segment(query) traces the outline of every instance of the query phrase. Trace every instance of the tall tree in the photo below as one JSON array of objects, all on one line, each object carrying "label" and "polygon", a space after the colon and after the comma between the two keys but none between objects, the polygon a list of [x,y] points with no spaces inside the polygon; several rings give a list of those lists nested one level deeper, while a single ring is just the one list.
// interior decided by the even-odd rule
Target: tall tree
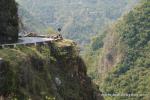
[{"label": "tall tree", "polygon": [[0,43],[5,43],[14,42],[18,40],[18,14],[17,5],[15,1],[16,0],[0,0]]}]

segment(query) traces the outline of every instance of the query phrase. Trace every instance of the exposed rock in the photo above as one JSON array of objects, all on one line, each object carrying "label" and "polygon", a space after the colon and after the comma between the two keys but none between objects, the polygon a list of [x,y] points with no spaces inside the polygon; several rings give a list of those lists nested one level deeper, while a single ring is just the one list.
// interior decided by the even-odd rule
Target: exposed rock
[{"label": "exposed rock", "polygon": [[57,76],[55,79],[55,82],[58,87],[59,86],[60,86],[62,82],[61,81]]},{"label": "exposed rock", "polygon": [[[0,64],[3,62],[3,59],[2,58],[0,58]],[[0,65],[0,66],[2,66]]]}]

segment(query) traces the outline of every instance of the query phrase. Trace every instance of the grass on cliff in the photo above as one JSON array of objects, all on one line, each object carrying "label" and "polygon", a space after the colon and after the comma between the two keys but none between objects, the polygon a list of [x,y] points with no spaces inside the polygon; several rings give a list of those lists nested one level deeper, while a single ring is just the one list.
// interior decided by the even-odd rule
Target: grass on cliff
[{"label": "grass on cliff", "polygon": [[[80,81],[78,77],[74,77],[72,76],[76,73],[80,73],[78,71],[81,73],[86,73],[86,68],[81,58],[79,57],[77,52],[75,43],[72,42],[74,41],[68,40],[61,40],[63,41],[59,41],[49,44],[51,45],[39,46],[18,46],[14,49],[10,48],[0,49],[0,57],[4,59],[4,60],[7,64],[3,67],[9,69],[6,72],[3,76],[5,76],[4,80],[4,84],[0,83],[0,94],[6,95],[9,94],[10,98],[17,100],[30,100],[28,99],[35,100],[55,100],[55,96],[59,100],[63,98],[67,100],[74,98],[77,100],[80,100],[83,96],[87,97],[84,89],[85,89],[81,84],[80,86]],[[58,78],[61,80],[61,85],[56,85],[55,79]],[[88,89],[93,88],[90,85],[89,88],[85,88]],[[80,68],[81,70],[77,69]],[[1,73],[0,76],[1,78]]]},{"label": "grass on cliff", "polygon": [[[5,84],[2,88],[3,91],[0,92],[3,92],[5,94],[12,94],[12,98],[20,98],[21,100],[25,100],[28,98],[30,98],[29,95],[33,98],[37,98],[41,97],[43,98],[47,97],[48,98],[52,97],[53,99],[51,85],[47,83],[51,83],[51,76],[49,72],[48,71],[48,56],[50,56],[49,50],[48,50],[45,48],[40,47],[42,52],[39,52],[36,47],[29,47],[21,46],[14,49],[4,49],[0,50],[0,57],[4,59],[7,63],[8,61],[8,66],[4,66],[7,67],[8,67],[9,70],[8,70],[11,76],[7,76],[6,74],[5,80],[9,80],[9,83]],[[35,93],[37,97],[32,97]],[[15,95],[16,93],[16,97]],[[48,100],[47,98],[46,100]]]}]

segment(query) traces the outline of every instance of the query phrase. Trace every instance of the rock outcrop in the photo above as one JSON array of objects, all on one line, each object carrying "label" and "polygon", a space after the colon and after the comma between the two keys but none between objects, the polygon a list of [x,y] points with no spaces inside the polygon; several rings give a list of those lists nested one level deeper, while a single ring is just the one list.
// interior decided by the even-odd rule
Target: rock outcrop
[{"label": "rock outcrop", "polygon": [[79,56],[79,51],[76,45],[73,41],[69,40],[61,40],[56,42],[48,44],[47,46],[43,45],[44,46],[37,46],[27,47],[25,46],[17,47],[14,49],[1,49],[0,52],[0,57],[2,57],[5,61],[5,66],[0,67],[0,68],[4,68],[3,71],[3,75],[5,79],[4,84],[1,84],[0,91],[0,95],[1,95],[6,98],[12,98],[12,99],[16,98],[19,100],[24,100],[28,99],[33,100],[103,100],[101,93],[97,87],[97,86],[92,83],[91,79],[87,75],[86,70],[87,72],[86,66],[84,62]]}]

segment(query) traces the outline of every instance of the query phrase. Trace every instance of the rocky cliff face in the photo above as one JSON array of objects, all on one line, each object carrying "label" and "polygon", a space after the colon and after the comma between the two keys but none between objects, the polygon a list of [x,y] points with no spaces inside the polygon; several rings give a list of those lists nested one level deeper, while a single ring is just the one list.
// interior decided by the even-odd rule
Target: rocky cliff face
[{"label": "rocky cliff face", "polygon": [[18,18],[17,9],[17,5],[15,1],[16,0],[1,0],[0,3],[0,43],[13,42],[17,41],[18,37]]},{"label": "rocky cliff face", "polygon": [[97,86],[92,83],[90,77],[87,76],[86,71],[86,67],[83,60],[78,56],[79,51],[78,50],[74,42],[73,42],[69,40],[61,40],[63,41],[58,41],[47,45],[43,45],[35,47],[28,47],[20,46],[14,49],[1,49],[0,52],[0,57],[4,60],[1,60],[0,69],[0,82],[2,82],[0,85],[0,95],[4,97],[5,98],[9,98],[13,99],[15,98],[18,100],[28,100],[26,99],[35,100],[103,100]]},{"label": "rocky cliff face", "polygon": [[[150,52],[149,54],[150,48],[150,30],[148,29],[149,25],[150,17],[149,18],[150,11],[149,6],[150,8],[150,2],[147,0],[142,0],[141,3],[128,13],[118,20],[118,21],[107,34],[104,41],[104,45],[102,49],[102,55],[100,59],[99,70],[99,75],[104,76],[105,74],[105,77],[101,77],[101,81],[100,86],[104,94],[118,94],[127,93],[128,95],[133,94],[137,94],[140,96],[115,96],[117,97],[106,96],[105,98],[109,100],[149,100],[150,98],[149,92],[150,90],[149,86],[150,80],[149,76],[150,74]],[[139,95],[142,94],[141,96]]]}]

